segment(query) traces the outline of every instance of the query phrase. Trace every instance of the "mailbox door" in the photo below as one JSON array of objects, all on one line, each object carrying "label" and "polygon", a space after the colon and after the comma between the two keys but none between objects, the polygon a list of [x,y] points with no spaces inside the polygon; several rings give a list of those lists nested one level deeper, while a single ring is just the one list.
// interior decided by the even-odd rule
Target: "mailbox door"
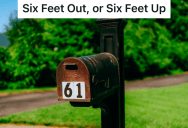
[{"label": "mailbox door", "polygon": [[89,102],[91,101],[90,90],[90,78],[88,69],[84,63],[80,60],[77,58],[70,57],[65,59],[59,63],[56,73],[57,86],[58,98],[59,101],[63,101],[80,102]]}]

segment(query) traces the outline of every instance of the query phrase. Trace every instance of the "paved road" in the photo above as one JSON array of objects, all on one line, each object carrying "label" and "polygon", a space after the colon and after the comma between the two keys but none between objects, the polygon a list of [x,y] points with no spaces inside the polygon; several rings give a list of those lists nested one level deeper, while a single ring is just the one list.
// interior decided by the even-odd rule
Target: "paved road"
[{"label": "paved road", "polygon": [[183,74],[179,75],[174,75],[168,76],[164,76],[153,78],[152,78],[141,80],[134,81],[128,82],[125,83],[125,91],[135,90],[137,89],[150,88],[163,87],[167,86],[180,84],[183,83],[188,83],[188,74]]},{"label": "paved road", "polygon": [[[34,109],[52,105],[64,103],[65,102],[59,101],[57,99],[57,93],[56,91],[54,92],[44,92],[40,93],[24,94],[10,96],[0,97],[0,117],[11,114],[14,114],[20,112],[33,110]],[[171,85],[184,83],[188,83],[188,74],[182,74],[184,75],[169,76],[154,78],[142,80],[140,80],[128,82],[125,83],[125,91],[129,91],[132,90],[145,88],[160,87],[167,86]]]},{"label": "paved road", "polygon": [[57,96],[57,92],[53,92],[55,91],[51,92],[43,92],[39,93],[23,94],[10,96],[0,97],[0,117],[20,112],[33,110],[34,109],[52,105],[64,103],[65,102],[59,101],[58,102]]}]

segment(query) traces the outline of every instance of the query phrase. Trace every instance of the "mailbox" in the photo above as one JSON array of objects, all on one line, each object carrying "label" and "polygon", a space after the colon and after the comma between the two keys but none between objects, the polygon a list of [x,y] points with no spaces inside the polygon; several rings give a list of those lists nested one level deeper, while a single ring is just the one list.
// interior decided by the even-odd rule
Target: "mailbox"
[{"label": "mailbox", "polygon": [[[74,106],[90,106],[100,101],[113,94],[115,90],[119,87],[120,78],[119,73],[119,66],[118,61],[114,55],[110,53],[104,53],[106,52],[95,55],[80,57],[70,57],[63,60],[59,63],[56,73],[57,86],[58,98],[59,101],[70,101],[70,103]],[[79,103],[82,103],[78,105],[75,105]]]}]

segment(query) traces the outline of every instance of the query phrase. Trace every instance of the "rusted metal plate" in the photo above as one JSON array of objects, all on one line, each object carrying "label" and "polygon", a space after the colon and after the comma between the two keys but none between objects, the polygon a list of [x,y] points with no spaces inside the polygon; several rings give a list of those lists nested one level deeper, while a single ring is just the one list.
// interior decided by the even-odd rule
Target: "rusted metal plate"
[{"label": "rusted metal plate", "polygon": [[[78,58],[70,57],[69,57],[60,62],[57,69],[56,74],[57,85],[58,99],[60,101],[65,101],[82,102],[90,102],[91,100],[90,90],[90,86],[89,84],[90,78],[88,69],[84,63],[80,60]],[[64,93],[62,87],[62,82],[76,82],[74,81],[79,82],[85,82],[85,99],[81,99],[77,98],[73,99],[64,99],[62,92],[63,93]],[[80,92],[81,91],[77,92],[80,93]]]}]

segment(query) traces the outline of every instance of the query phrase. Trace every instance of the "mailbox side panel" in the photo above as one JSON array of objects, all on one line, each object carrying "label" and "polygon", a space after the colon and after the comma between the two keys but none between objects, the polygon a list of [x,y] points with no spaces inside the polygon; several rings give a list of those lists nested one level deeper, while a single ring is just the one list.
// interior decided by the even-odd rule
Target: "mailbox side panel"
[{"label": "mailbox side panel", "polygon": [[[78,58],[70,57],[65,59],[59,63],[56,73],[57,88],[58,96],[58,100],[61,101],[81,102],[89,102],[91,101],[90,88],[90,79],[89,72],[85,64],[80,60]],[[72,99],[65,99],[65,97],[63,97],[63,93],[62,82],[79,83],[85,83],[85,99],[76,99],[78,98]],[[77,69],[75,69],[71,68],[71,65],[77,66]]]}]

